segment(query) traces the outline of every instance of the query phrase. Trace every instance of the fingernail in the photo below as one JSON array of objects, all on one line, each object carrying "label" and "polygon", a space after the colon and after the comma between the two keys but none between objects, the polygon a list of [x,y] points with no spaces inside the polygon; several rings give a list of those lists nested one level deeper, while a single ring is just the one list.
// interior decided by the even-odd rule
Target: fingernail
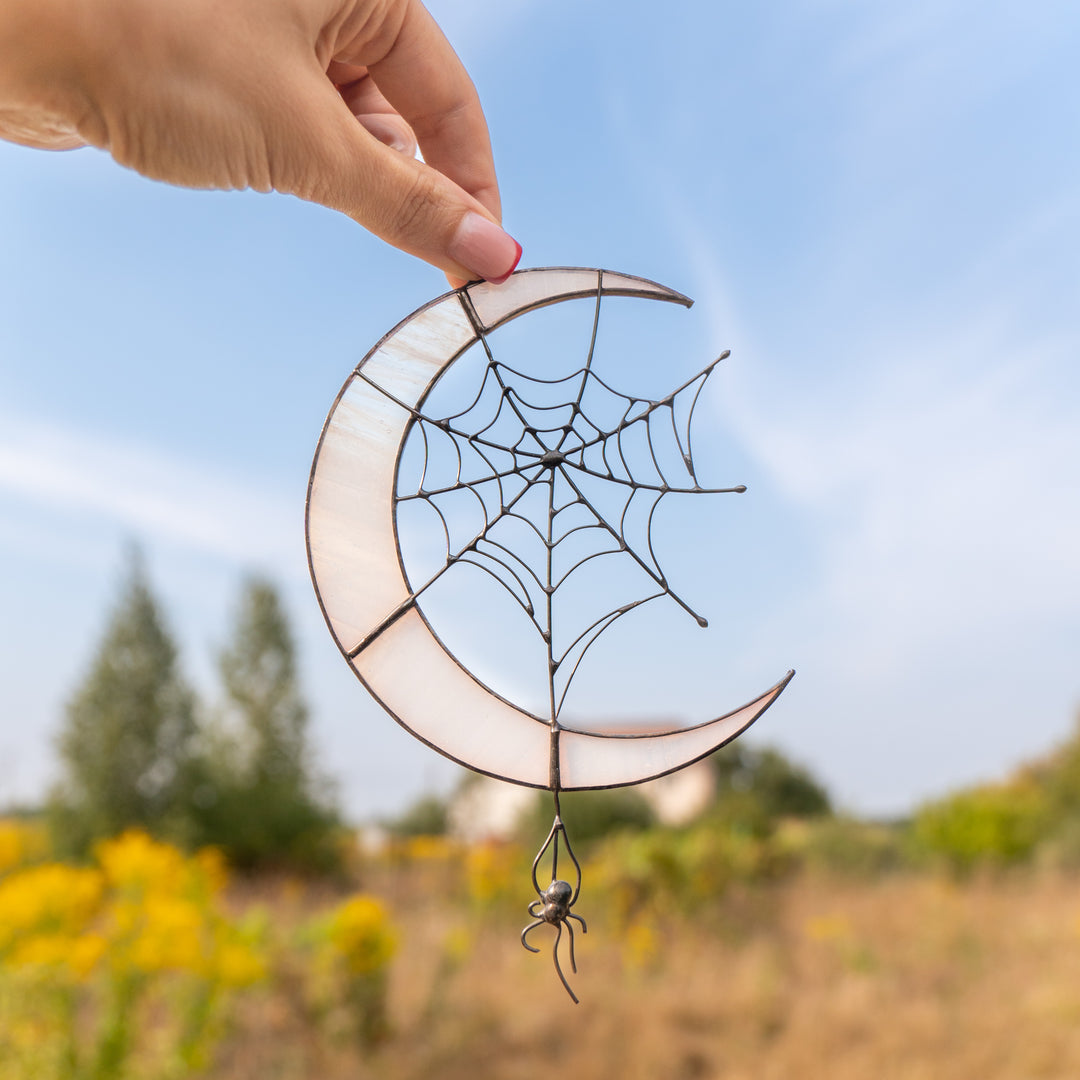
[{"label": "fingernail", "polygon": [[521,257],[522,249],[518,243],[497,225],[475,212],[469,211],[462,219],[448,247],[447,253],[452,259],[478,276],[494,284],[502,284],[515,269]]}]

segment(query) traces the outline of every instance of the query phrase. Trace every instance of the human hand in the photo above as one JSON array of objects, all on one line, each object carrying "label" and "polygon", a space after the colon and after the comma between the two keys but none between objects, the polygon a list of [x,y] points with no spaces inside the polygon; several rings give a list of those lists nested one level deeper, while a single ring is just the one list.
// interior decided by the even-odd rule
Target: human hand
[{"label": "human hand", "polygon": [[[472,81],[420,0],[74,0],[4,0],[0,6],[0,136],[31,146],[59,149],[91,144],[107,150],[120,163],[154,179],[195,188],[277,190],[340,210],[388,242],[441,268],[455,285],[477,277],[500,282],[515,268],[522,249],[500,227],[499,195],[485,120]],[[418,142],[425,162],[412,156]]]}]

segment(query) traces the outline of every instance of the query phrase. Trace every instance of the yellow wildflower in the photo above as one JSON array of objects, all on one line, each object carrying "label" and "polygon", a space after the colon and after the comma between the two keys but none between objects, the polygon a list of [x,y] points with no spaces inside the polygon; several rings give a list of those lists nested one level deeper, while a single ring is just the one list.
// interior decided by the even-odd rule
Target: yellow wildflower
[{"label": "yellow wildflower", "polygon": [[632,970],[640,970],[650,967],[657,958],[659,949],[659,938],[654,928],[648,921],[639,920],[632,923],[626,931],[623,946],[623,957],[625,966]]},{"label": "yellow wildflower", "polygon": [[222,852],[215,848],[203,848],[190,859],[190,867],[198,883],[209,897],[214,897],[223,892],[227,884],[228,876],[226,861]]},{"label": "yellow wildflower", "polygon": [[101,874],[94,870],[77,868],[56,864],[45,864],[12,873],[0,883],[0,951],[7,949],[17,940],[26,935],[47,933],[76,934],[86,927],[99,907],[104,885]]},{"label": "yellow wildflower", "polygon": [[202,972],[207,966],[210,950],[207,915],[197,905],[182,897],[149,895],[134,910],[127,904],[118,905],[116,926],[121,940],[117,942],[117,960],[145,973],[172,971]]},{"label": "yellow wildflower", "polygon": [[405,843],[405,854],[410,860],[425,861],[446,861],[458,855],[458,846],[454,841],[444,836],[434,835],[416,835],[408,838]]},{"label": "yellow wildflower", "polygon": [[851,937],[852,933],[852,928],[849,920],[844,915],[823,915],[808,919],[805,925],[805,934],[810,940],[818,942],[833,941],[842,941]]},{"label": "yellow wildflower", "polygon": [[518,875],[520,856],[519,850],[511,845],[487,843],[470,847],[466,860],[466,879],[470,897],[473,901],[482,905],[489,904],[504,896],[515,893],[519,883]]},{"label": "yellow wildflower", "polygon": [[57,933],[46,933],[29,935],[19,938],[12,947],[6,959],[7,965],[12,968],[45,968],[55,973],[72,975],[76,980],[82,981],[89,977],[97,966],[106,948],[106,942],[99,934],[86,933],[75,936]]},{"label": "yellow wildflower", "polygon": [[106,952],[107,946],[107,940],[99,933],[84,933],[71,942],[67,958],[67,966],[75,977],[81,980],[87,979],[97,967]]},{"label": "yellow wildflower", "polygon": [[358,895],[342,904],[331,916],[328,926],[328,939],[331,946],[341,957],[349,973],[355,975],[371,974],[380,970],[388,964],[397,949],[397,936],[390,924],[386,910],[382,903],[373,897]]},{"label": "yellow wildflower", "polygon": [[443,939],[443,954],[448,962],[456,967],[465,961],[473,950],[473,936],[465,926],[459,926],[450,930]]},{"label": "yellow wildflower", "polygon": [[95,855],[111,887],[124,892],[146,893],[151,891],[178,892],[185,878],[185,857],[176,847],[156,841],[140,830],[130,830],[117,837],[102,842],[95,847]]},{"label": "yellow wildflower", "polygon": [[216,981],[225,986],[235,988],[248,986],[258,982],[266,977],[267,969],[265,961],[251,945],[243,941],[227,940],[220,943],[215,951],[213,974]]},{"label": "yellow wildflower", "polygon": [[69,950],[72,944],[72,939],[66,935],[54,934],[42,934],[21,938],[15,944],[8,958],[8,964],[12,967],[59,967],[64,964]]}]

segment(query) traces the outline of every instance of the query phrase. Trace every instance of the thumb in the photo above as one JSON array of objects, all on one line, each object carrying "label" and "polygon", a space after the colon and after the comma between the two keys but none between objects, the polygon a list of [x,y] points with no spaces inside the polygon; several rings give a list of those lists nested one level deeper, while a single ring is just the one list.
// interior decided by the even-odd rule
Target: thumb
[{"label": "thumb", "polygon": [[499,284],[516,268],[522,249],[478,200],[437,170],[382,143],[359,123],[325,75],[320,71],[293,101],[299,108],[276,121],[277,136],[268,148],[274,187],[344,213],[387,242],[440,268],[451,278],[465,281],[480,278]]}]

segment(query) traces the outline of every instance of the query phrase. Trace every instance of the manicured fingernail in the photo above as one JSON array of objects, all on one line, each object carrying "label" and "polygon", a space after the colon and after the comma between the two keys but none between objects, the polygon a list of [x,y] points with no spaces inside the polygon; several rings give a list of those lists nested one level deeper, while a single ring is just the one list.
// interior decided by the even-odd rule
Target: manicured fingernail
[{"label": "manicured fingernail", "polygon": [[449,245],[447,253],[452,259],[478,276],[494,284],[500,284],[507,280],[519,262],[522,252],[521,246],[498,226],[475,212],[469,211],[463,218]]}]

